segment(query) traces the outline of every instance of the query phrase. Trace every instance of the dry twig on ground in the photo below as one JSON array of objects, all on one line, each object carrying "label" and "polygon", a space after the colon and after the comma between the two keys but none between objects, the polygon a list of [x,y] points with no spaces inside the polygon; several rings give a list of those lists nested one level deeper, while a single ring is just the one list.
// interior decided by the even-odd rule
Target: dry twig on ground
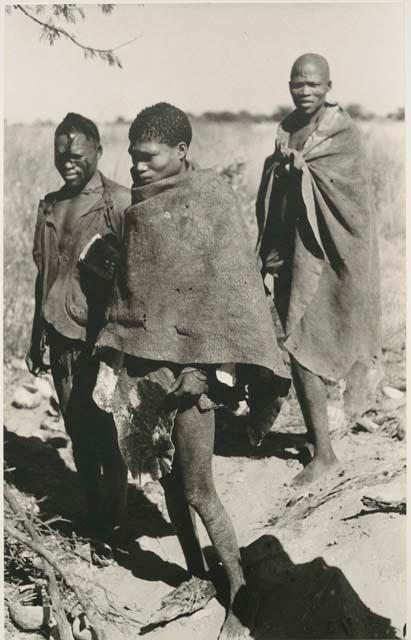
[{"label": "dry twig on ground", "polygon": [[389,513],[393,513],[406,514],[406,500],[388,500],[381,498],[376,498],[364,495],[361,499],[364,506],[368,509],[372,510],[385,512]]},{"label": "dry twig on ground", "polygon": [[72,640],[72,635],[61,600],[55,576],[53,569],[59,573],[67,585],[74,593],[78,601],[81,605],[95,631],[98,640],[104,640],[105,636],[101,623],[97,619],[85,595],[75,582],[70,574],[43,545],[41,538],[32,521],[26,517],[14,496],[9,485],[4,482],[4,494],[7,501],[15,515],[17,520],[26,530],[30,534],[30,539],[25,536],[14,526],[5,521],[4,528],[6,533],[38,554],[45,561],[44,568],[45,572],[49,580],[50,592],[50,596],[53,602],[55,614],[62,640]]},{"label": "dry twig on ground", "polygon": [[[61,640],[73,640],[71,629],[67,619],[54,571],[51,564],[43,557],[43,566],[44,572],[48,580],[49,593]],[[37,545],[41,545],[41,538],[33,523],[25,515],[7,483],[4,483],[4,495],[7,502],[18,520],[26,530]]]}]

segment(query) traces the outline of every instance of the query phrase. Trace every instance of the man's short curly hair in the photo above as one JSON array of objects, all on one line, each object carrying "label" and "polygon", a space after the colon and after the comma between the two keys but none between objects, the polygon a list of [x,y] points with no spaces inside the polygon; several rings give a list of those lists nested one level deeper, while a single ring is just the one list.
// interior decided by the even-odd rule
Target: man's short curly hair
[{"label": "man's short curly hair", "polygon": [[55,132],[55,136],[60,135],[68,134],[74,131],[83,133],[87,139],[93,139],[97,145],[100,144],[100,135],[97,127],[93,121],[77,113],[69,112],[57,127]]},{"label": "man's short curly hair", "polygon": [[190,122],[185,112],[170,104],[161,102],[144,109],[138,114],[132,123],[129,132],[129,137],[130,143],[137,141],[145,142],[154,141],[167,144],[170,146],[175,146],[184,141],[189,147],[192,137],[192,130]]}]

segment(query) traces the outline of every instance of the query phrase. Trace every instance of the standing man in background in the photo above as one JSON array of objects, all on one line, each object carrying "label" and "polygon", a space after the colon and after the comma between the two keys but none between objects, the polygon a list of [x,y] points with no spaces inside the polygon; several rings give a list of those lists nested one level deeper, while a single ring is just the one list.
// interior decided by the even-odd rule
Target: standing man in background
[{"label": "standing man in background", "polygon": [[[36,375],[47,369],[44,360],[45,344],[49,346],[51,370],[67,432],[72,440],[74,460],[85,496],[87,511],[87,532],[90,537],[110,541],[115,528],[121,524],[126,504],[127,472],[118,447],[116,430],[112,417],[97,408],[91,398],[100,362],[92,353],[96,336],[102,324],[106,299],[111,289],[114,265],[115,246],[121,235],[123,211],[131,202],[130,191],[104,177],[97,169],[102,150],[98,129],[92,121],[78,114],[69,113],[57,127],[54,142],[55,165],[65,184],[57,191],[49,194],[40,202],[35,232],[33,255],[38,271],[35,287],[35,310],[30,348],[26,360],[30,372]],[[96,237],[101,237],[101,244],[106,247],[99,260],[87,268],[87,262],[79,261],[84,248]],[[101,468],[105,490],[105,503],[101,486]]]},{"label": "standing man in background", "polygon": [[325,474],[338,469],[338,462],[330,441],[325,380],[346,379],[349,396],[346,405],[351,412],[359,411],[354,395],[366,397],[367,370],[371,367],[377,368],[380,352],[380,283],[375,211],[366,165],[357,130],[349,116],[339,105],[327,103],[326,97],[331,85],[328,61],[318,54],[306,54],[299,57],[292,66],[289,87],[296,108],[279,126],[274,154],[266,160],[257,200],[258,244],[263,276],[274,275],[274,303],[284,331],[284,348],[289,355],[294,384],[314,454],[312,459],[295,480],[295,484],[305,484],[322,478]]}]

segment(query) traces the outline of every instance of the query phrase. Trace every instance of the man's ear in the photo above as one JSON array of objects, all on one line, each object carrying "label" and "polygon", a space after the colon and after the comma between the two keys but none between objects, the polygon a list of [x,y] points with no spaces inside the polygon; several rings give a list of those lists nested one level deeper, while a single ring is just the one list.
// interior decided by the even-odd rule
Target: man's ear
[{"label": "man's ear", "polygon": [[328,90],[331,90],[332,88],[332,82],[330,79],[327,84]]},{"label": "man's ear", "polygon": [[180,142],[178,145],[178,149],[177,151],[179,159],[184,160],[186,156],[188,151],[188,147],[186,143],[184,142]]},{"label": "man's ear", "polygon": [[97,148],[97,155],[99,159],[100,159],[103,153],[103,148],[101,144],[99,144]]}]

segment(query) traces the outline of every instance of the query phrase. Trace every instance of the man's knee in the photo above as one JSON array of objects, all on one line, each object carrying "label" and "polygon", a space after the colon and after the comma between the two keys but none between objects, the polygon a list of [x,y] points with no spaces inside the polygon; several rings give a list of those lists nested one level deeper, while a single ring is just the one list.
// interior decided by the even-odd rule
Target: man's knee
[{"label": "man's knee", "polygon": [[308,385],[313,386],[320,388],[324,388],[325,384],[323,377],[318,374],[313,372],[305,367],[292,356],[291,357],[292,369],[294,382],[295,378],[306,386]]},{"label": "man's knee", "polygon": [[209,483],[203,483],[202,486],[194,486],[184,487],[185,498],[188,504],[202,517],[207,518],[213,515],[217,506],[220,504],[214,487]]}]

